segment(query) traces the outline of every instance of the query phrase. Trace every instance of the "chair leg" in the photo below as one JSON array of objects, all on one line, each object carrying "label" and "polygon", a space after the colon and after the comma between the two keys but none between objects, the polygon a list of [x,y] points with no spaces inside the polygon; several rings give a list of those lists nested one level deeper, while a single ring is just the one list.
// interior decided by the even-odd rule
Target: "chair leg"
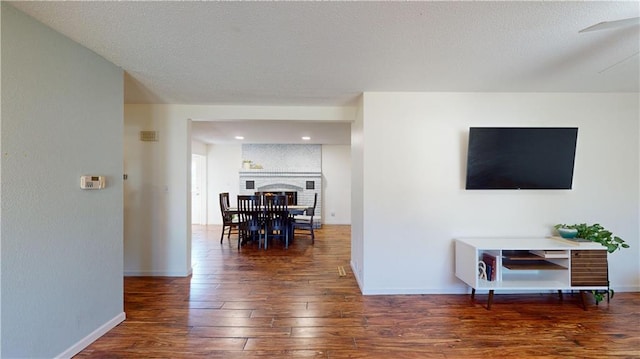
[{"label": "chair leg", "polygon": [[313,224],[311,224],[310,227],[311,234],[312,244],[314,244],[315,240],[315,238]]},{"label": "chair leg", "polygon": [[289,241],[292,242],[295,238],[295,226],[294,228],[293,224],[289,224],[287,228],[287,234],[289,237]]},{"label": "chair leg", "polygon": [[224,236],[225,230],[225,225],[223,224],[222,232],[221,234],[220,243],[222,244]]},{"label": "chair leg", "polygon": [[289,232],[286,228],[284,231],[285,239],[285,249],[288,249],[289,241]]},{"label": "chair leg", "polygon": [[241,244],[241,242],[245,239],[246,235],[246,231],[244,229],[240,228],[238,228],[238,250],[240,250]]}]

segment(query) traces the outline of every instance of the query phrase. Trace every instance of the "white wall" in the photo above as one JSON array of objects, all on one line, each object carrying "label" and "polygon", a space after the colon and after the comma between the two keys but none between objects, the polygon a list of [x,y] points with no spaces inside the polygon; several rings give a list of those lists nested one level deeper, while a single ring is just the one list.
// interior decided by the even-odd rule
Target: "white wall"
[{"label": "white wall", "polygon": [[[610,255],[610,275],[612,287],[617,290],[640,290],[639,249],[639,102],[637,94],[500,94],[454,93],[364,93],[362,138],[363,148],[363,207],[353,202],[353,233],[363,232],[363,236],[354,235],[355,261],[362,245],[364,273],[360,284],[364,293],[458,293],[468,290],[454,276],[453,239],[457,237],[486,236],[548,236],[555,223],[599,222],[630,243],[632,249]],[[578,126],[579,130],[573,190],[473,191],[464,190],[467,133],[470,126]],[[353,131],[352,140],[359,161],[360,131]],[[354,159],[356,187],[358,165]]]},{"label": "white wall", "polygon": [[238,172],[241,166],[242,160],[242,150],[241,145],[208,145],[209,150],[207,156],[208,166],[208,189],[209,197],[208,202],[209,206],[208,211],[208,224],[222,224],[221,210],[219,204],[219,193],[227,191],[230,195],[230,200],[232,204],[239,193],[238,178]]},{"label": "white wall", "polygon": [[[1,310],[1,358],[32,358],[71,357],[99,336],[123,320],[122,239],[123,187],[122,183],[123,71],[95,54],[19,12],[3,1],[1,5],[2,59],[2,86],[0,180],[0,216],[2,305]],[[80,176],[85,174],[106,175],[106,188],[98,191],[81,190],[79,186]]]},{"label": "white wall", "polygon": [[[325,184],[324,193],[324,200],[335,214],[334,218],[330,216],[329,207],[325,207],[322,217],[323,223],[332,224],[350,224],[351,215],[350,200],[351,175],[350,156],[350,147],[346,145],[322,145],[322,170]],[[207,159],[208,163],[208,187],[209,195],[208,202],[209,224],[222,224],[218,198],[219,192],[229,192],[232,199],[237,197],[239,193],[238,180],[238,172],[241,166],[242,158],[242,145],[208,145]]]},{"label": "white wall", "polygon": [[251,166],[258,166],[265,171],[284,172],[321,172],[322,168],[322,146],[317,144],[246,144],[242,146],[242,157],[244,162],[246,160],[251,161]]},{"label": "white wall", "polygon": [[364,113],[363,95],[358,100],[358,108],[354,123],[351,126],[351,233],[351,267],[357,281],[361,289],[365,289],[364,252],[365,248],[364,237],[364,190],[363,186],[364,182]]},{"label": "white wall", "polygon": [[203,156],[207,156],[208,149],[208,145],[202,142],[196,140],[192,140],[191,142],[192,154],[195,154]]},{"label": "white wall", "polygon": [[[190,211],[191,207],[190,188],[191,147],[190,122],[187,118],[177,118],[165,107],[156,107],[148,105],[124,105],[124,155],[125,171],[128,175],[124,189],[124,271],[126,275],[143,275],[186,276],[191,272],[190,233],[191,224]],[[139,131],[159,131],[159,142],[144,142],[139,140]]]},{"label": "white wall", "polygon": [[323,192],[323,204],[321,216],[324,224],[351,224],[351,149],[349,145],[322,145],[322,167],[323,183],[324,187]]},{"label": "white wall", "polygon": [[207,165],[208,144],[195,140],[191,140],[192,163],[195,163],[197,170],[202,172],[199,179],[193,177],[197,175],[191,172],[192,181],[198,181],[197,186],[200,189],[198,194],[192,194],[192,217],[191,215],[192,224],[206,225],[209,216],[208,209],[209,205],[208,201],[209,195],[207,191],[207,178],[208,174]]},{"label": "white wall", "polygon": [[[355,109],[348,107],[243,106],[169,105],[124,105],[124,164],[128,179],[125,183],[124,220],[124,266],[126,275],[156,275],[185,276],[191,272],[191,195],[190,191],[191,141],[191,120],[246,120],[347,121],[351,121]],[[160,142],[141,142],[138,135],[140,130],[155,130],[160,132]],[[238,157],[229,159],[233,164],[234,181],[237,188],[237,172],[242,160]],[[219,213],[218,201],[216,196],[214,202],[209,202],[209,212],[215,219],[215,213]],[[218,189],[208,189],[211,194],[217,196]],[[208,152],[208,158],[214,150],[210,148]]]}]

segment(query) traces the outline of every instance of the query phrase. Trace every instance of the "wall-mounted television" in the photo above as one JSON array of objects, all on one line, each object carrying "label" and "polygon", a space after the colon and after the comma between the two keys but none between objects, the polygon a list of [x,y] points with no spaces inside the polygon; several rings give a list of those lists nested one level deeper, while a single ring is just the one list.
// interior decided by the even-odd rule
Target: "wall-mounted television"
[{"label": "wall-mounted television", "polygon": [[470,127],[467,160],[466,189],[472,190],[479,189],[571,189],[572,185],[578,128],[570,127]]}]

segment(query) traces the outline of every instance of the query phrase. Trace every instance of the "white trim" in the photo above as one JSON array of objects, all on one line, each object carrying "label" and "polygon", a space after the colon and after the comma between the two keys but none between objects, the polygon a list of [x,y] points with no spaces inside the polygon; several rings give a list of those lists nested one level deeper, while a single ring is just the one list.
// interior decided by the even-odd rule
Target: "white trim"
[{"label": "white trim", "polygon": [[463,287],[458,288],[393,288],[383,289],[385,288],[371,290],[367,289],[361,289],[363,295],[411,295],[434,294],[468,294],[467,289]]},{"label": "white trim", "polygon": [[[470,294],[470,288],[465,286],[463,287],[457,287],[433,289],[423,288],[403,288],[364,290],[360,287],[363,295],[410,295],[433,294]],[[512,290],[500,291],[500,294],[524,294],[547,293],[556,293],[556,290],[545,290],[533,289],[531,290]],[[638,288],[629,286],[618,288],[613,288],[616,293],[631,292],[639,292]],[[485,294],[489,292],[489,289],[483,288],[476,291],[477,294]],[[569,293],[571,289],[563,289],[563,293]],[[589,292],[591,289],[584,288]],[[580,289],[572,289],[575,291]]]},{"label": "white trim", "polygon": [[161,271],[155,271],[151,270],[145,271],[124,271],[124,276],[127,277],[145,276],[160,277],[187,277],[193,274],[193,269],[192,267],[186,272]]},{"label": "white trim", "polygon": [[75,344],[70,347],[66,350],[55,357],[56,358],[71,358],[87,347],[99,338],[108,332],[127,318],[125,312],[121,312],[113,318],[102,325],[87,336],[83,338]]},{"label": "white trim", "polygon": [[640,292],[640,286],[618,286],[614,284],[615,285],[610,286],[610,289],[614,289],[615,293],[621,292],[619,293],[626,292]]},{"label": "white trim", "polygon": [[353,273],[359,288],[360,288],[360,290],[364,295],[364,288],[362,283],[361,282],[357,272],[353,261],[350,261],[350,265],[352,272]]},{"label": "white trim", "polygon": [[287,170],[281,171],[277,171],[253,170],[248,170],[241,169],[239,172],[239,176],[241,179],[257,177],[274,177],[278,178],[285,177],[321,177],[323,172],[319,171],[293,171]]}]

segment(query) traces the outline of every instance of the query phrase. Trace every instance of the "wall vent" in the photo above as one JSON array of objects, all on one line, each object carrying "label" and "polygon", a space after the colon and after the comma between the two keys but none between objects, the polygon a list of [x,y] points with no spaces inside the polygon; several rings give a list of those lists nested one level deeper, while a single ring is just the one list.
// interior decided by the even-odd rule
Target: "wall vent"
[{"label": "wall vent", "polygon": [[140,140],[142,141],[146,141],[155,142],[159,141],[159,135],[158,131],[140,131]]}]

